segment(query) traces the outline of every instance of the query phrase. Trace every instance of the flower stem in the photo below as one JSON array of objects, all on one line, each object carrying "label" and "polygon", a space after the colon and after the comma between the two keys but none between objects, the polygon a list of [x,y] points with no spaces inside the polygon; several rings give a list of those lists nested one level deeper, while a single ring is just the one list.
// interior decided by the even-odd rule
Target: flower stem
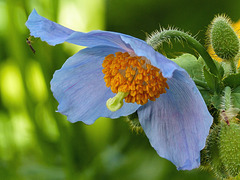
[{"label": "flower stem", "polygon": [[148,40],[147,38],[147,43],[153,47],[155,49],[157,49],[159,45],[163,42],[170,39],[184,40],[185,41],[193,48],[199,53],[204,60],[206,64],[210,70],[210,72],[217,76],[220,80],[220,74],[216,65],[211,57],[203,46],[194,38],[188,34],[178,30],[163,30],[163,31],[153,34]]}]

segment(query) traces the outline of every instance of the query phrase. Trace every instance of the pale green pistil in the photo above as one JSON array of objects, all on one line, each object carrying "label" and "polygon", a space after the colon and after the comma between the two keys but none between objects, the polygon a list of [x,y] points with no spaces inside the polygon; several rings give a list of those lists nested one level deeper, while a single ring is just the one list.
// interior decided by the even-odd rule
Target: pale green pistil
[{"label": "pale green pistil", "polygon": [[107,108],[111,111],[116,111],[120,109],[123,106],[124,102],[123,104],[123,99],[130,93],[128,92],[118,92],[113,98],[109,98],[106,103]]}]

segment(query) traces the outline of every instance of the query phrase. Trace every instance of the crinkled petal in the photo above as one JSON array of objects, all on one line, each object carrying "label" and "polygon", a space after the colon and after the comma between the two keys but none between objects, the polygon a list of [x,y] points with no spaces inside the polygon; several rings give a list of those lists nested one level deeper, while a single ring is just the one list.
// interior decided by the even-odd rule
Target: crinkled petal
[{"label": "crinkled petal", "polygon": [[144,56],[148,58],[151,62],[152,65],[158,67],[161,71],[164,77],[169,78],[171,78],[173,74],[173,72],[177,69],[181,69],[177,64],[172,61],[171,61],[161,54],[156,51],[149,45],[146,42],[136,38],[129,36],[125,35],[121,35],[122,38],[125,43],[129,44],[129,45],[138,56]]},{"label": "crinkled petal", "polygon": [[114,97],[116,95],[112,93],[110,88],[107,88],[103,78],[105,76],[102,72],[102,63],[106,55],[112,54],[119,51],[124,52],[124,50],[105,46],[98,46],[100,47],[87,48],[80,51],[68,59],[60,70],[56,71],[51,82],[51,89],[55,98],[59,101],[58,111],[63,114],[67,116],[69,121],[74,122],[78,121],[82,121],[87,124],[92,124],[97,118],[102,117],[117,118],[121,116],[126,116],[134,112],[138,109],[139,105],[130,103],[124,103],[123,107],[119,110],[115,112],[108,110],[106,106],[106,102],[110,97]]},{"label": "crinkled petal", "polygon": [[155,101],[149,101],[146,105],[139,107],[138,113],[140,122],[151,144],[160,156],[169,160],[177,166],[178,170],[190,170],[196,168],[200,165],[200,151],[204,148],[207,136],[208,136],[210,127],[213,121],[213,119],[209,112],[201,95],[194,83],[186,72],[177,70],[173,74],[172,78],[168,79],[167,81],[169,88],[165,94],[161,94],[159,98]]},{"label": "crinkled petal", "polygon": [[121,33],[112,32],[108,31],[95,30],[87,33],[77,32],[73,33],[66,41],[70,43],[76,44],[78,45],[92,47],[102,45],[110,46],[124,49],[124,50],[129,52],[133,52],[130,46],[124,42],[121,38]]},{"label": "crinkled petal", "polygon": [[110,46],[123,49],[128,52],[133,53],[139,56],[144,56],[148,58],[154,66],[158,67],[162,71],[163,77],[170,78],[175,70],[180,67],[156,51],[144,41],[134,37],[120,33],[114,32],[104,31],[96,30],[98,31],[93,31],[86,33],[74,31],[67,28],[49,20],[37,14],[38,13],[34,10],[30,15],[26,24],[30,31],[32,36],[39,37],[44,41],[45,41],[51,45],[55,45],[61,43],[65,41],[71,43],[83,46],[91,47],[100,46]]},{"label": "crinkled petal", "polygon": [[65,41],[72,43],[91,47],[92,46],[100,45],[104,44],[109,46],[118,47],[123,49],[131,53],[133,53],[139,56],[144,56],[148,58],[151,62],[151,64],[159,68],[161,71],[164,77],[168,78],[172,77],[173,72],[177,69],[181,69],[177,64],[172,61],[171,61],[161,54],[156,51],[149,45],[144,41],[134,37],[125,34],[113,32],[105,31],[92,31],[88,33],[75,32]]},{"label": "crinkled petal", "polygon": [[96,46],[110,46],[124,49],[125,51],[132,52],[131,48],[125,43],[122,41],[121,37],[121,33],[109,32],[97,30],[86,33],[74,31],[56,23],[49,20],[37,14],[36,10],[33,10],[28,19],[26,23],[26,25],[30,31],[30,34],[35,37],[39,37],[44,41],[51,45],[54,45],[62,43],[65,41],[71,43],[83,46],[93,47]]},{"label": "crinkled petal", "polygon": [[53,45],[59,44],[64,42],[74,31],[58,24],[47,19],[37,14],[36,10],[34,9],[31,14],[30,14],[26,23],[26,25],[30,31],[30,35],[34,36],[35,37],[40,37],[42,41],[46,41],[48,44]]}]

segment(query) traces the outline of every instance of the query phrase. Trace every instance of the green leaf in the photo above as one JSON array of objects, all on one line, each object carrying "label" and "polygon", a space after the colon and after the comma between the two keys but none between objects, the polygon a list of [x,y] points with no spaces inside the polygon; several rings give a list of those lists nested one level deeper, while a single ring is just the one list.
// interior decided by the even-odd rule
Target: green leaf
[{"label": "green leaf", "polygon": [[232,96],[232,102],[234,106],[234,107],[239,108],[240,108],[240,86],[239,86],[235,89],[234,90],[231,94]]},{"label": "green leaf", "polygon": [[184,54],[174,59],[171,60],[173,61],[179,65],[181,67],[186,70],[192,79],[197,79],[203,81],[204,79],[202,75],[203,73],[202,74],[203,65],[201,61],[198,61],[196,57],[190,54]]},{"label": "green leaf", "polygon": [[236,73],[238,74],[232,74],[223,79],[223,81],[225,86],[229,86],[233,88],[237,88],[236,87],[240,86],[240,73]]},{"label": "green leaf", "polygon": [[[224,74],[224,69],[221,63],[220,63],[216,61],[214,61],[214,63],[216,66],[218,70],[220,75],[220,79],[222,79]],[[204,64],[204,61],[202,57],[200,56],[198,60],[200,62],[203,64]]]},{"label": "green leaf", "polygon": [[201,57],[198,59],[194,56],[190,54],[183,54],[177,58],[172,60],[173,61],[186,70],[190,76],[195,82],[204,99],[206,104],[209,105],[212,103],[212,92],[211,92],[209,87],[204,78],[203,73],[204,61]]},{"label": "green leaf", "polygon": [[221,110],[221,106],[222,98],[219,94],[214,94],[211,99],[211,101],[214,107],[219,110],[220,108]]},{"label": "green leaf", "polygon": [[217,76],[216,76],[210,72],[209,71],[205,66],[203,69],[204,77],[205,77],[205,81],[207,82],[207,84],[211,90],[212,89],[214,91],[219,90],[219,87],[218,80]]},{"label": "green leaf", "polygon": [[207,90],[199,88],[199,90],[207,106],[211,105],[212,103],[212,94]]}]

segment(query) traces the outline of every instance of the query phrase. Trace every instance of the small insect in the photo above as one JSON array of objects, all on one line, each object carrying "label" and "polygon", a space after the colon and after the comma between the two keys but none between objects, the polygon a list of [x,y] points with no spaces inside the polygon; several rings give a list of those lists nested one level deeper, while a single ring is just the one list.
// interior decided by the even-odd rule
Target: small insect
[{"label": "small insect", "polygon": [[34,54],[35,54],[36,51],[35,50],[32,46],[31,35],[30,37],[26,39],[26,42],[29,46]]}]

